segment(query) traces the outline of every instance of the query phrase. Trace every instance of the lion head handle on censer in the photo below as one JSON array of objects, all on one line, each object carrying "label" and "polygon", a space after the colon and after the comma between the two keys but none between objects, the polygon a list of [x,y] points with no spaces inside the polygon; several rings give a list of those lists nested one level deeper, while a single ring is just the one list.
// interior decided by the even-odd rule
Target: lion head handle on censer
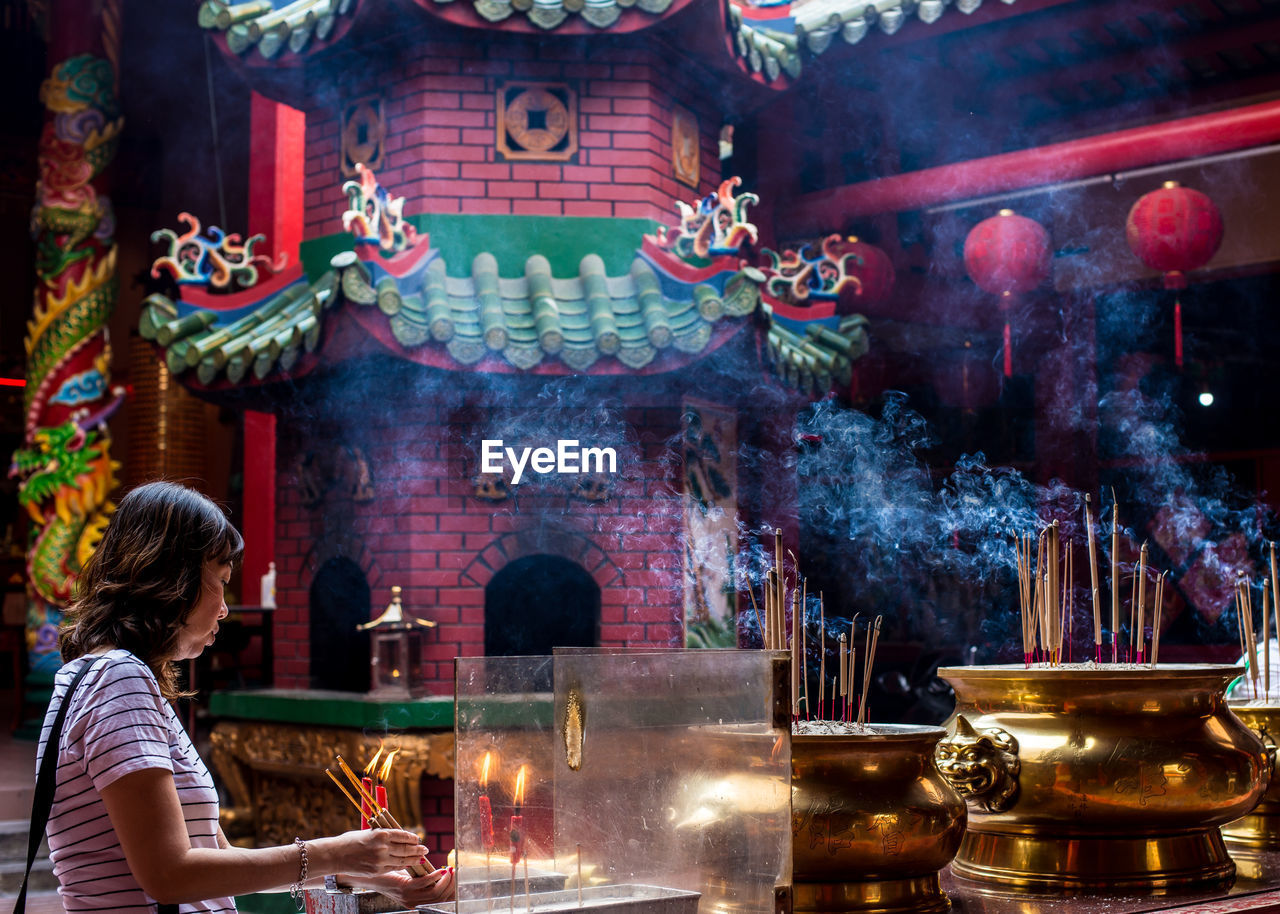
[{"label": "lion head handle on censer", "polygon": [[1017,739],[1001,728],[978,730],[961,714],[957,718],[954,734],[938,743],[934,752],[938,769],[962,797],[988,812],[997,813],[1007,810],[1012,806],[1018,794],[1020,765]]}]

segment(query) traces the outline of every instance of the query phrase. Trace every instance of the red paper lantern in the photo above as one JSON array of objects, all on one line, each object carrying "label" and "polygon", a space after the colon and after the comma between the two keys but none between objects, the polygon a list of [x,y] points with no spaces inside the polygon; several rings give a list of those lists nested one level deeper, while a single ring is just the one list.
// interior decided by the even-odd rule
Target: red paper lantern
[{"label": "red paper lantern", "polygon": [[[1135,202],[1126,219],[1126,237],[1131,250],[1149,268],[1163,272],[1165,289],[1178,290],[1187,286],[1186,272],[1202,267],[1211,259],[1221,244],[1223,229],[1221,215],[1212,200],[1202,192],[1182,186],[1175,181],[1166,181],[1162,187],[1144,195]],[[1183,367],[1183,353],[1180,300],[1175,298],[1175,357],[1178,368]]]},{"label": "red paper lantern", "polygon": [[1012,375],[1011,337],[1008,313],[1016,296],[1034,290],[1048,277],[1050,266],[1049,234],[1038,222],[1003,208],[997,215],[980,222],[969,232],[964,245],[964,263],[969,276],[984,291],[1000,297],[1000,307],[1005,316],[1003,332],[1004,342],[1004,373],[1007,378]]}]

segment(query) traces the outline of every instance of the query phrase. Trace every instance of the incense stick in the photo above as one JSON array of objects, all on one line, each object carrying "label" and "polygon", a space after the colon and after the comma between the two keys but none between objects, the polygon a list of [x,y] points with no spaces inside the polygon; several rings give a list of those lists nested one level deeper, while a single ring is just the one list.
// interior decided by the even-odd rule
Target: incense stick
[{"label": "incense stick", "polygon": [[1144,652],[1145,632],[1145,604],[1146,582],[1146,569],[1149,555],[1147,542],[1144,541],[1141,547],[1139,560],[1137,602],[1137,643],[1136,662],[1141,665]]},{"label": "incense stick", "polygon": [[1161,573],[1157,581],[1156,598],[1154,610],[1154,618],[1151,663],[1152,669],[1156,667],[1158,660],[1158,653],[1160,637],[1160,629],[1162,617],[1164,586],[1167,571]]},{"label": "incense stick", "polygon": [[1263,669],[1263,692],[1264,702],[1269,701],[1270,668],[1270,651],[1269,647],[1270,633],[1270,619],[1269,600],[1270,592],[1269,581],[1264,574],[1262,582],[1262,611],[1263,633],[1263,651],[1262,655]]},{"label": "incense stick", "polygon": [[355,808],[363,814],[364,810],[360,802],[356,800],[343,784],[337,778],[330,769],[326,768],[325,772],[344,795],[352,804]]},{"label": "incense stick", "polygon": [[1061,638],[1061,622],[1062,602],[1060,598],[1060,571],[1059,558],[1060,552],[1059,525],[1056,519],[1051,523],[1049,530],[1048,559],[1048,594],[1051,612],[1046,627],[1051,640],[1049,647],[1051,653],[1050,662],[1055,664],[1060,662]]},{"label": "incense stick", "polygon": [[864,725],[868,714],[869,694],[869,689],[876,647],[881,626],[882,616],[877,615],[874,625],[874,633],[869,626],[868,633],[869,645],[864,663],[863,686],[858,718],[858,725]]},{"label": "incense stick", "polygon": [[1136,613],[1138,579],[1135,565],[1135,570],[1131,580],[1131,600],[1129,606],[1129,643],[1128,662],[1132,662],[1134,657],[1134,628]]},{"label": "incense stick", "polygon": [[796,622],[801,638],[801,645],[800,649],[801,657],[802,697],[804,702],[806,719],[811,718],[811,708],[809,702],[807,666],[807,578],[802,581],[801,612],[802,618]]},{"label": "incense stick", "polygon": [[856,612],[851,620],[848,638],[848,647],[846,689],[844,704],[844,720],[847,724],[854,715],[853,710],[853,695],[855,686],[856,654],[856,624],[861,612]]},{"label": "incense stick", "polygon": [[1101,664],[1101,624],[1099,596],[1098,568],[1095,536],[1091,518],[1090,503],[1090,495],[1086,492],[1085,499],[1086,504],[1085,513],[1090,569],[1093,622],[1095,650],[1095,662]]},{"label": "incense stick", "polygon": [[1119,537],[1118,504],[1113,487],[1112,491],[1113,501],[1113,512],[1111,542],[1111,611],[1112,663],[1118,662],[1119,599]]},{"label": "incense stick", "polygon": [[800,692],[799,683],[801,660],[799,654],[801,642],[798,629],[799,617],[796,602],[797,595],[794,589],[791,596],[791,611],[792,617],[790,643],[791,657],[791,685],[793,718],[798,721]]},{"label": "incense stick", "polygon": [[1247,617],[1249,656],[1249,661],[1254,701],[1258,698],[1257,684],[1259,671],[1257,665],[1256,642],[1256,634],[1253,624],[1253,619],[1251,589],[1251,583],[1247,577],[1242,577],[1242,588]]},{"label": "incense stick", "polygon": [[818,692],[819,696],[818,713],[818,718],[823,719],[825,688],[825,618],[824,595],[820,590],[819,602],[820,622],[819,639],[820,643],[819,670],[819,685]]}]

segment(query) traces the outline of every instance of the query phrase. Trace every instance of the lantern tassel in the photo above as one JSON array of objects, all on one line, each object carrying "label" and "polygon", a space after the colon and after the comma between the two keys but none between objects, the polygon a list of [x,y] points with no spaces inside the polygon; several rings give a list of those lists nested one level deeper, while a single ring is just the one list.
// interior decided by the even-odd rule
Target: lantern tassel
[{"label": "lantern tassel", "polygon": [[1003,326],[1003,369],[1004,377],[1008,378],[1012,378],[1012,360],[1011,337],[1011,330],[1010,323],[1006,320]]},{"label": "lantern tassel", "polygon": [[1182,315],[1182,311],[1180,297],[1175,298],[1174,321],[1175,361],[1178,370],[1182,370],[1184,365],[1183,348]]}]

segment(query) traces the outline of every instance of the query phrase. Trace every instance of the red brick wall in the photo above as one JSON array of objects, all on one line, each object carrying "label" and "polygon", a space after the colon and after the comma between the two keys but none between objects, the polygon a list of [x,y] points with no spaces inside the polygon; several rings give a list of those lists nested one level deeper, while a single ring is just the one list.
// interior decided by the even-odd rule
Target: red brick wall
[{"label": "red brick wall", "polygon": [[[674,222],[674,200],[689,201],[713,191],[719,180],[718,137],[719,115],[698,78],[672,78],[682,65],[646,48],[639,39],[631,46],[600,43],[585,59],[580,46],[547,39],[531,61],[528,38],[511,40],[498,35],[488,47],[479,42],[420,46],[410,57],[391,60],[379,71],[364,57],[353,71],[359,74],[335,101],[331,96],[306,112],[305,238],[339,233],[346,200],[341,188],[338,106],[342,100],[381,93],[388,127],[387,154],[376,176],[391,193],[406,198],[404,214],[429,213],[516,214],[646,218]],[[574,162],[506,162],[496,148],[496,90],[503,81],[568,82],[578,90],[579,149]],[[671,147],[671,107],[680,103],[697,114],[702,141],[700,184],[696,190],[674,180]]]},{"label": "red brick wall", "polygon": [[436,867],[445,865],[448,852],[455,848],[454,820],[454,780],[442,779],[429,775],[424,775],[421,782],[422,821],[426,835],[426,844],[429,849],[429,858]]},{"label": "red brick wall", "polygon": [[[558,554],[582,565],[601,587],[601,644],[606,645],[674,645],[682,642],[680,461],[668,459],[667,443],[678,430],[680,411],[677,406],[634,408],[622,413],[633,449],[621,449],[612,498],[599,504],[571,498],[564,488],[531,480],[517,488],[520,497],[495,503],[473,497],[480,440],[491,435],[493,409],[460,411],[446,407],[388,407],[384,415],[361,416],[345,428],[317,428],[313,420],[279,419],[276,531],[277,601],[274,674],[278,688],[306,688],[309,684],[309,589],[316,571],[329,557],[346,556],[363,568],[372,590],[375,615],[387,604],[391,585],[402,585],[405,605],[440,624],[425,636],[423,674],[431,694],[452,695],[454,657],[484,655],[484,584],[509,561],[536,552]],[[345,455],[347,447],[360,447],[368,461],[377,497],[370,502],[354,503],[342,484],[330,489],[317,506],[303,505],[296,463],[305,453]]]}]

